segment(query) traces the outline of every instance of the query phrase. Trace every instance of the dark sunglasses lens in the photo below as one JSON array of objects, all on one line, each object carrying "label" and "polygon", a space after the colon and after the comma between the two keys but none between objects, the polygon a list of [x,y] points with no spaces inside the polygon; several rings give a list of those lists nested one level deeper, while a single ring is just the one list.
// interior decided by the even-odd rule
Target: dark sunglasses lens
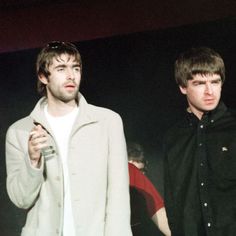
[{"label": "dark sunglasses lens", "polygon": [[62,43],[64,42],[54,41],[49,43],[48,42],[47,47],[51,49],[55,49],[60,47],[64,44]]},{"label": "dark sunglasses lens", "polygon": [[77,49],[75,45],[71,43],[67,43],[58,41],[53,41],[47,44],[47,46],[48,49],[57,49],[70,48],[74,50],[78,50]]}]

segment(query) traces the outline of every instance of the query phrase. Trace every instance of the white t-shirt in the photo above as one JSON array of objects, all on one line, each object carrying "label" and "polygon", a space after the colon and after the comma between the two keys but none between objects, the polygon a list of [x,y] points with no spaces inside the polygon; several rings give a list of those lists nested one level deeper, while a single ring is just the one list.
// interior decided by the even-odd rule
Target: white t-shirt
[{"label": "white t-shirt", "polygon": [[61,159],[63,168],[64,180],[64,211],[63,232],[63,236],[76,236],[75,229],[74,219],[72,211],[71,200],[70,185],[69,181],[68,164],[67,162],[68,158],[68,144],[71,131],[73,124],[78,113],[79,109],[78,107],[74,108],[73,111],[68,114],[64,115],[65,116],[55,117],[50,115],[47,110],[47,106],[46,105],[44,110],[46,117],[49,123],[52,130],[58,146]]}]

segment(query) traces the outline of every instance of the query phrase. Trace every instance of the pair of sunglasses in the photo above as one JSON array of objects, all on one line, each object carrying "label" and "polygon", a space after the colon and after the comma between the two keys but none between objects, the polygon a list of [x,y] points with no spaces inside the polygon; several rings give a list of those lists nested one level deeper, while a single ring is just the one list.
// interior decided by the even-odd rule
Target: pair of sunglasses
[{"label": "pair of sunglasses", "polygon": [[49,42],[46,46],[47,49],[58,49],[69,48],[77,50],[76,46],[73,44],[68,42],[56,41],[51,41],[53,42]]}]

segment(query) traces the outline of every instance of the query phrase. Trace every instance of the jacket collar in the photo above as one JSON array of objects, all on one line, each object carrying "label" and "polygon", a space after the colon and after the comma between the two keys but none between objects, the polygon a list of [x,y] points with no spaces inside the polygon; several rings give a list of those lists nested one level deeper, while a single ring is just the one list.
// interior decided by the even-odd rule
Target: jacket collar
[{"label": "jacket collar", "polygon": [[[81,93],[78,94],[79,108],[79,112],[77,116],[76,121],[74,125],[73,130],[81,127],[90,123],[98,122],[96,121],[98,120],[94,113],[93,109],[91,109],[91,105],[89,105]],[[47,99],[46,97],[42,97],[38,102],[34,108],[30,115],[34,121],[35,122],[40,124],[45,128],[50,131],[50,127],[45,116],[44,112],[44,108],[47,103]]]}]

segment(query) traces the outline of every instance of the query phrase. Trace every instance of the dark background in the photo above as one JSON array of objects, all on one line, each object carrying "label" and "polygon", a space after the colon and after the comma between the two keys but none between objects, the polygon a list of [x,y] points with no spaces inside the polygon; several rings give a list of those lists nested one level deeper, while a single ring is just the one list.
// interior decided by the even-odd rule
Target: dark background
[{"label": "dark background", "polygon": [[[133,140],[142,144],[146,151],[146,156],[149,161],[149,170],[148,175],[160,192],[163,194],[162,169],[162,157],[161,148],[163,135],[168,127],[172,125],[181,115],[186,107],[185,97],[180,94],[174,81],[173,70],[174,61],[180,52],[194,46],[207,46],[211,47],[220,53],[224,59],[226,66],[226,77],[222,97],[226,104],[231,107],[236,107],[236,97],[235,92],[236,84],[235,77],[236,69],[235,65],[236,41],[236,20],[233,16],[232,17],[217,20],[164,29],[138,32],[90,40],[74,41],[82,54],[83,66],[83,81],[81,87],[81,91],[89,103],[110,108],[120,114],[123,120],[127,140]],[[5,186],[6,173],[5,168],[5,149],[4,144],[6,131],[10,124],[20,118],[29,114],[33,108],[39,97],[36,92],[35,61],[39,48],[19,50],[9,52],[0,53],[0,74],[1,78],[0,95],[0,177],[0,236],[18,236],[25,220],[25,212],[14,207],[7,197]]]}]

